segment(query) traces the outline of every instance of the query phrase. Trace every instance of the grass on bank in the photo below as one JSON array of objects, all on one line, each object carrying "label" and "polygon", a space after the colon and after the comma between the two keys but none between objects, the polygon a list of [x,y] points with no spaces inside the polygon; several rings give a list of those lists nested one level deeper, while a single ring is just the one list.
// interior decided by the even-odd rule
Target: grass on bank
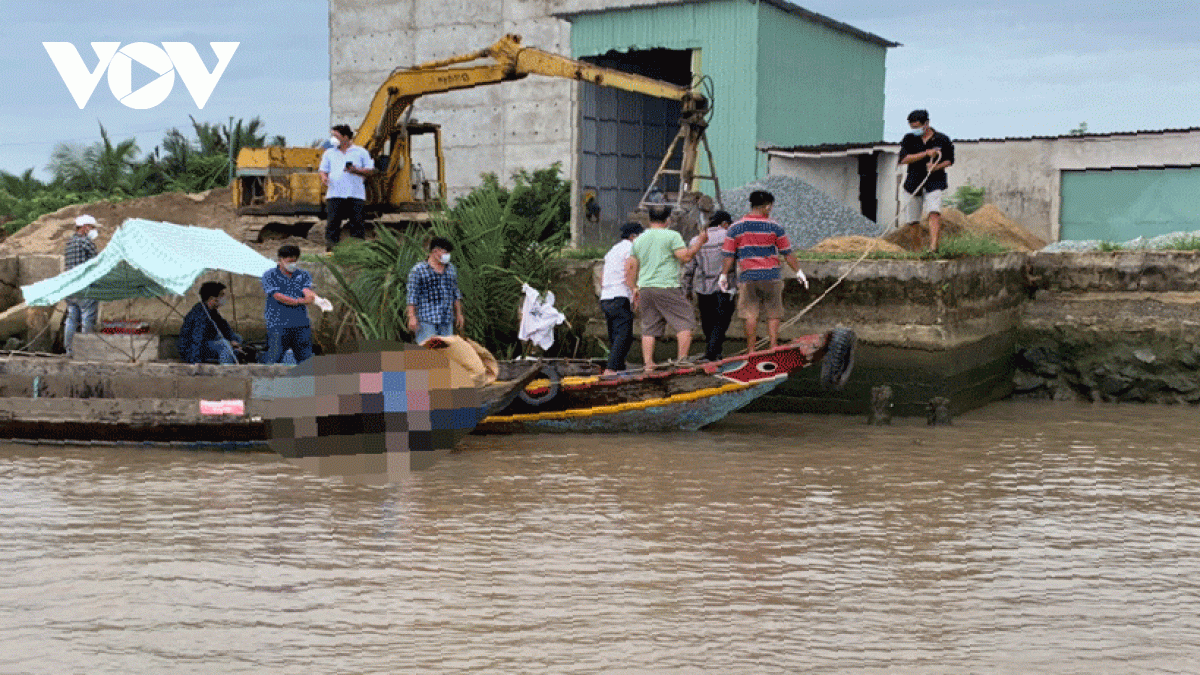
[{"label": "grass on bank", "polygon": [[[867,254],[867,259],[882,260],[908,260],[953,259],[968,257],[1000,254],[1010,252],[1010,248],[990,237],[968,232],[943,237],[936,254],[927,251],[917,252],[908,251],[894,252],[874,250]],[[842,259],[855,260],[862,256],[862,251],[838,252],[823,252],[807,250],[801,250],[796,252],[798,258],[807,260]]]},{"label": "grass on bank", "polygon": [[1196,251],[1200,250],[1200,236],[1191,235],[1193,236],[1182,236],[1172,241],[1169,247],[1170,250],[1189,251]]}]

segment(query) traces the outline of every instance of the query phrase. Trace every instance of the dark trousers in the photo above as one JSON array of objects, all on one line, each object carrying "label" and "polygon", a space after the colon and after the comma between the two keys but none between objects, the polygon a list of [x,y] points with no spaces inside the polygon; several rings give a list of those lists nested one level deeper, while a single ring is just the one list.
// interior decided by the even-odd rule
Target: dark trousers
[{"label": "dark trousers", "polygon": [[633,326],[634,316],[629,298],[616,298],[607,300],[602,300],[600,304],[606,320],[609,341],[611,350],[607,366],[608,370],[619,371],[626,371],[626,358],[631,347],[633,339]]},{"label": "dark trousers", "polygon": [[327,221],[325,233],[326,243],[332,246],[338,243],[340,239],[340,231],[343,220],[348,218],[349,222],[348,229],[350,236],[361,239],[365,239],[365,229],[363,217],[364,200],[353,198],[328,198],[327,203]]},{"label": "dark trousers", "polygon": [[721,358],[723,345],[729,327],[734,314],[736,305],[734,296],[728,293],[719,292],[710,294],[696,294],[702,329],[706,337],[706,345],[705,358],[716,361]]}]

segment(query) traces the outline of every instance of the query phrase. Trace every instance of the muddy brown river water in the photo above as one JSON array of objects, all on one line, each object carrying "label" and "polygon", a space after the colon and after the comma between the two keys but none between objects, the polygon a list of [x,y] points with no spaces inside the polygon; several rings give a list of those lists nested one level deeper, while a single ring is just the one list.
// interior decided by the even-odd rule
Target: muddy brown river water
[{"label": "muddy brown river water", "polygon": [[1196,408],[1005,402],[959,417],[953,427],[931,428],[903,418],[891,427],[867,427],[859,417],[737,415],[703,432],[636,436],[469,437],[457,451],[398,487],[361,487],[307,475],[273,455],[204,453],[147,448],[89,448],[0,445],[0,673],[668,673],[1200,673],[1200,412]]}]

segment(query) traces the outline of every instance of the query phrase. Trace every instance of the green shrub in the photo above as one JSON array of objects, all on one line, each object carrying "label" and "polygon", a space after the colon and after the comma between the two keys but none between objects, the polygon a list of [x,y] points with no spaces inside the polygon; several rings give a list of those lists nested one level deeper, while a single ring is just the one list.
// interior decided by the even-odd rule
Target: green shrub
[{"label": "green shrub", "polygon": [[1116,252],[1125,250],[1125,247],[1121,244],[1109,241],[1101,241],[1098,245],[1098,250],[1102,252]]},{"label": "green shrub", "polygon": [[[518,183],[509,191],[486,179],[484,184],[461,199],[448,211],[435,213],[429,228],[414,227],[402,233],[380,227],[374,240],[348,242],[337,247],[331,257],[321,259],[335,280],[333,294],[352,310],[359,336],[366,339],[405,340],[411,336],[406,325],[407,277],[413,265],[427,257],[426,241],[435,236],[445,237],[455,245],[453,259],[464,300],[466,336],[480,343],[502,359],[517,356],[521,347],[517,338],[522,281],[541,291],[547,290],[557,270],[555,263],[567,241],[566,231],[560,225],[562,206],[570,197],[561,191],[550,191],[548,200],[538,203],[528,196],[531,185]],[[518,208],[532,209],[538,207],[531,217],[518,212]]]},{"label": "green shrub", "polygon": [[1200,250],[1200,236],[1192,235],[1188,236],[1181,236],[1175,239],[1166,247],[1168,250],[1191,251]]},{"label": "green shrub", "polygon": [[996,240],[979,234],[968,232],[964,232],[959,234],[946,237],[940,241],[936,257],[945,259],[986,255],[994,255],[1009,252],[1009,248]]},{"label": "green shrub", "polygon": [[968,215],[979,209],[983,204],[985,190],[968,185],[963,185],[956,190],[955,193],[946,200],[947,205],[957,209]]},{"label": "green shrub", "polygon": [[592,246],[578,249],[564,249],[561,253],[561,257],[574,260],[595,260],[602,259],[606,254],[608,249],[601,247]]}]

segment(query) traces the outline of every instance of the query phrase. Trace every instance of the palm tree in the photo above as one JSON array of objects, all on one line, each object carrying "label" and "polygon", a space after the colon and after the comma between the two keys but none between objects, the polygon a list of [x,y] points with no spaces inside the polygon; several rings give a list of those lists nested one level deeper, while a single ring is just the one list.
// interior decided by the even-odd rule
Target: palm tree
[{"label": "palm tree", "polygon": [[114,144],[101,123],[101,141],[88,146],[68,143],[59,143],[54,148],[48,168],[54,177],[55,182],[71,190],[84,191],[89,190],[114,191],[132,194],[137,191],[137,186],[131,182],[137,162],[136,157],[138,149],[135,139],[131,138]]},{"label": "palm tree", "polygon": [[408,270],[427,255],[426,241],[432,236],[443,236],[455,244],[454,258],[461,292],[470,300],[466,304],[466,334],[500,356],[515,356],[519,349],[517,337],[517,310],[522,297],[521,282],[545,290],[555,274],[555,260],[566,242],[565,234],[553,233],[564,195],[556,195],[539,205],[531,216],[519,214],[514,207],[531,188],[518,183],[510,199],[502,200],[503,188],[486,184],[458,202],[452,210],[436,213],[430,226],[396,233],[384,226],[377,229],[377,239],[348,242],[336,248],[331,258],[318,259],[334,276],[333,292],[351,312],[359,335],[366,339],[399,340],[409,333],[405,323]]},{"label": "palm tree", "polygon": [[46,189],[46,184],[33,176],[33,169],[29,168],[19,175],[14,174],[0,169],[0,187],[12,197],[23,200],[31,199],[38,193]]}]

